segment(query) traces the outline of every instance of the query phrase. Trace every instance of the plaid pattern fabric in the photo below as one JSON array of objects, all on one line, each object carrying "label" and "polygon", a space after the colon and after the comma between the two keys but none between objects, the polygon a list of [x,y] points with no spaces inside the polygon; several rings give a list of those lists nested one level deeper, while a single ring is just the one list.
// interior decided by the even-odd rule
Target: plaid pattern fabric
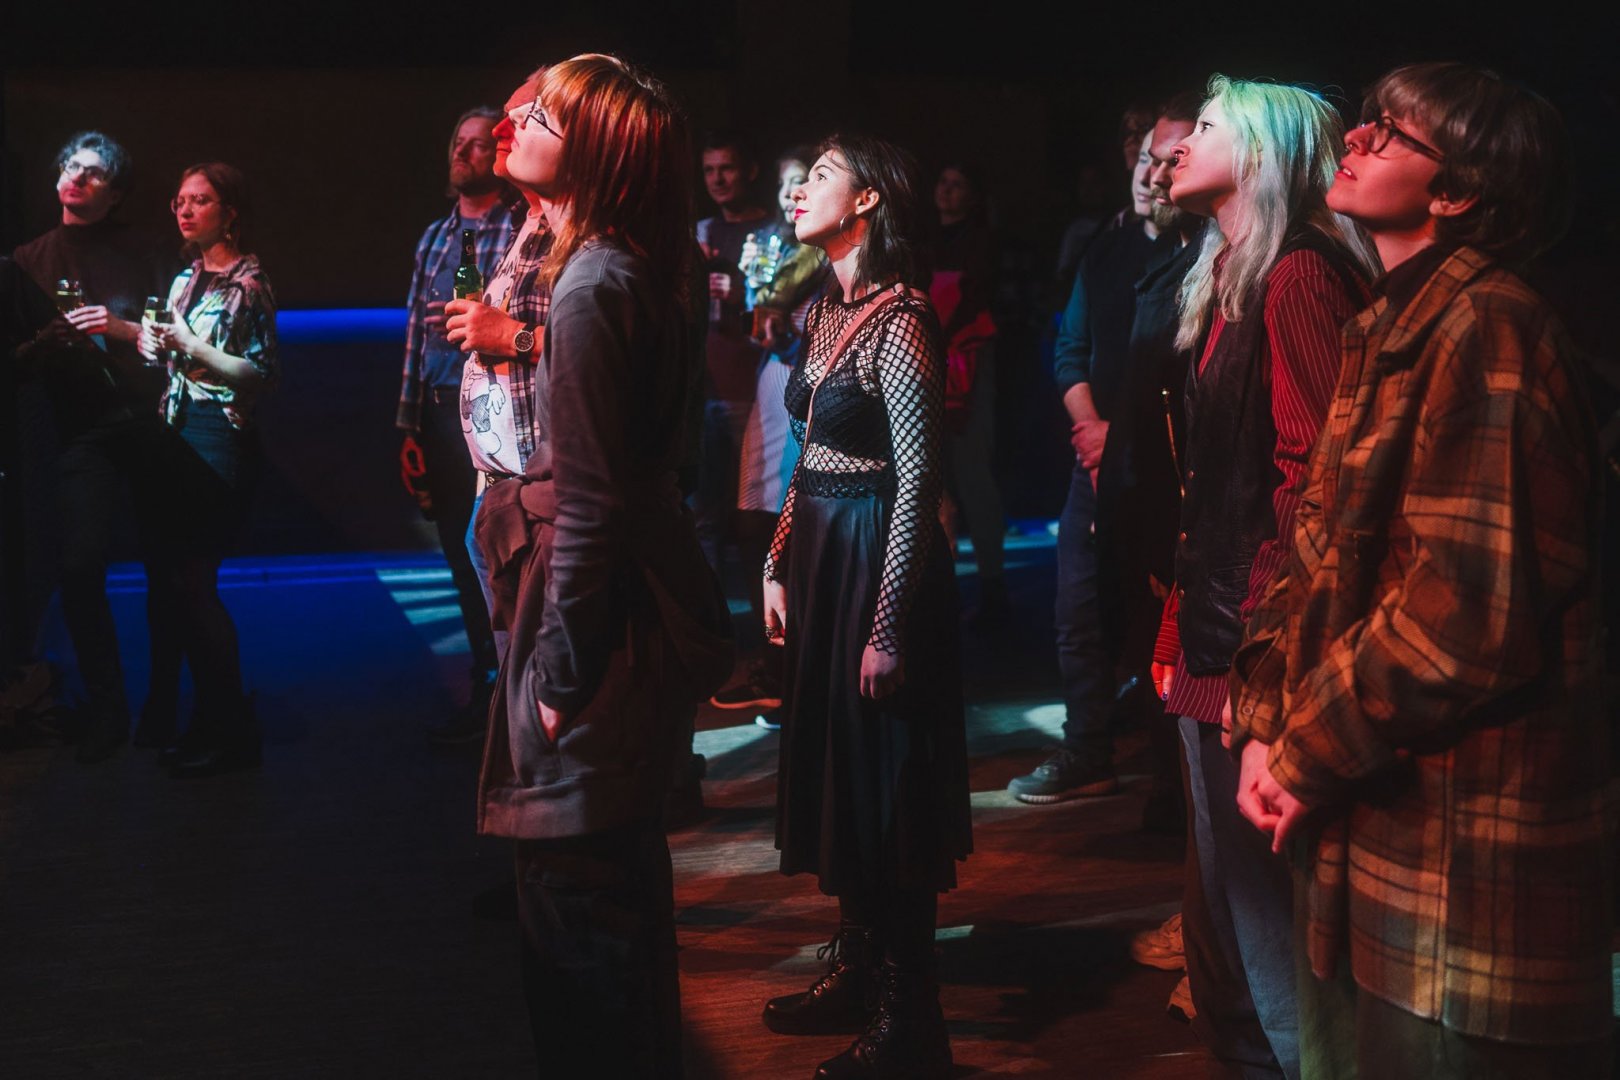
[{"label": "plaid pattern fabric", "polygon": [[[409,293],[405,349],[401,391],[395,427],[412,432],[419,430],[423,390],[422,363],[426,331],[424,326],[429,286],[451,258],[459,263],[462,220],[457,203],[446,216],[430,224],[418,242]],[[492,207],[476,224],[475,248],[478,267],[486,283],[490,278],[498,259],[507,251],[514,233],[523,220],[527,204],[520,197],[510,203]]]},{"label": "plaid pattern fabric", "polygon": [[1310,959],[1324,978],[1346,953],[1357,984],[1380,998],[1469,1035],[1526,1043],[1566,1043],[1606,1037],[1610,1024],[1610,838],[1606,821],[1609,756],[1598,696],[1596,581],[1598,503],[1595,426],[1572,372],[1569,347],[1550,309],[1517,279],[1466,247],[1449,256],[1410,302],[1398,308],[1383,298],[1346,326],[1341,377],[1300,505],[1289,566],[1260,603],[1234,665],[1235,739],[1267,742],[1272,775],[1318,814],[1301,847],[1309,868]]},{"label": "plaid pattern fabric", "polygon": [[[545,220],[540,218],[536,229],[521,243],[513,244],[501,261],[500,267],[486,281],[501,275],[509,264],[514,283],[503,307],[508,315],[526,324],[544,325],[548,320],[551,302],[550,289],[540,283],[539,276],[552,246],[553,237]],[[511,365],[509,397],[518,438],[519,457],[525,468],[538,441],[545,438],[535,406],[535,363],[519,363],[514,361]],[[469,353],[469,361],[476,361],[478,355]],[[486,304],[492,301],[487,291],[484,297]],[[537,342],[543,336],[537,331]]]}]

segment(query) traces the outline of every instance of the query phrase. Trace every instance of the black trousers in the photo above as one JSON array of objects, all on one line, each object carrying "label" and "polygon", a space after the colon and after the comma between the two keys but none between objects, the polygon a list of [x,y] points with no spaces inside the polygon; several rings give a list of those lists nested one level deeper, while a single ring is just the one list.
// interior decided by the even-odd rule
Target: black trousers
[{"label": "black trousers", "polygon": [[483,592],[466,546],[467,529],[472,516],[476,494],[476,474],[465,444],[457,402],[453,393],[441,404],[436,401],[432,388],[427,389],[422,405],[419,436],[425,458],[427,483],[432,495],[436,530],[450,570],[471,651],[472,678],[475,683],[491,682],[499,662]]},{"label": "black trousers", "polygon": [[57,495],[60,590],[64,617],[86,688],[91,715],[106,722],[128,724],[129,712],[115,625],[106,590],[107,560],[125,491],[130,490],[145,534],[150,497],[159,467],[159,447],[165,433],[155,413],[99,425],[76,435],[65,444],[57,463]]},{"label": "black trousers", "polygon": [[594,1077],[679,1078],[682,1074],[680,1008],[673,909],[673,881],[669,849],[660,821],[650,820],[578,837],[515,841],[515,863],[522,942],[523,980],[541,1077]]}]

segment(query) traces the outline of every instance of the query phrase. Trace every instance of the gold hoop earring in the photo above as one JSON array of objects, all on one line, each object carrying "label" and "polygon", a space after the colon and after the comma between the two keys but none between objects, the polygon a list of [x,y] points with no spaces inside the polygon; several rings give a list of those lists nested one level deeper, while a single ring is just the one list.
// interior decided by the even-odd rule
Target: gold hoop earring
[{"label": "gold hoop earring", "polygon": [[848,212],[840,218],[839,225],[839,238],[851,247],[859,249],[862,245],[849,238],[846,233],[845,219],[853,216],[859,221],[858,215],[851,212]]}]

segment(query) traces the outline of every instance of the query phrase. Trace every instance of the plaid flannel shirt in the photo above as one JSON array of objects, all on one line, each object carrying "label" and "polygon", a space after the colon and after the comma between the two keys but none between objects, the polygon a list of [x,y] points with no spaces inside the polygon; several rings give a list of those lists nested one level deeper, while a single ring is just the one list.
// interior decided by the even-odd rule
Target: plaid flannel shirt
[{"label": "plaid flannel shirt", "polygon": [[1468,1035],[1526,1043],[1571,1043],[1606,1037],[1610,1027],[1610,838],[1606,821],[1609,756],[1598,691],[1596,576],[1598,508],[1595,429],[1561,328],[1542,299],[1478,252],[1463,247],[1449,256],[1404,306],[1383,298],[1345,327],[1343,369],[1299,508],[1290,563],[1258,607],[1233,666],[1234,742],[1264,741],[1274,778],[1316,813],[1297,850],[1307,857],[1310,960],[1318,976],[1327,977],[1347,951],[1351,972],[1364,991]]},{"label": "plaid flannel shirt", "polygon": [[[552,247],[553,237],[545,220],[540,217],[535,231],[521,244],[514,243],[521,232],[521,224],[496,271],[485,282],[492,280],[509,264],[513,279],[512,287],[502,307],[507,314],[523,323],[543,327],[548,320],[551,301],[550,289],[539,281],[539,276]],[[536,410],[535,377],[536,361],[541,354],[538,348],[545,335],[536,329],[537,351],[531,354],[531,363],[512,363],[509,393],[520,461],[525,468],[538,442],[547,437]],[[469,362],[478,362],[478,352],[469,353]],[[490,304],[491,298],[487,290],[483,301]]]},{"label": "plaid flannel shirt", "polygon": [[[464,226],[458,204],[452,206],[450,213],[429,225],[417,245],[408,301],[408,311],[401,393],[395,427],[412,432],[419,431],[423,386],[422,367],[426,333],[425,320],[429,287],[450,259],[460,260],[460,236]],[[497,262],[510,246],[511,239],[523,220],[527,204],[520,196],[509,203],[494,205],[475,225],[476,262],[485,281],[489,280]]]}]

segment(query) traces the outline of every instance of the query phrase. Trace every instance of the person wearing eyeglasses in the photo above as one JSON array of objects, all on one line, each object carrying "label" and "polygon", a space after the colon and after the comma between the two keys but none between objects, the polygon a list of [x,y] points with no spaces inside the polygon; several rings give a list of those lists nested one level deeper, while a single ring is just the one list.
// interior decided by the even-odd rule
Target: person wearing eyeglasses
[{"label": "person wearing eyeglasses", "polygon": [[[27,509],[32,520],[53,516],[55,529],[34,528],[28,577],[49,582],[55,561],[63,614],[87,695],[80,717],[77,756],[88,763],[112,756],[129,738],[130,715],[114,621],[106,593],[106,565],[125,491],[132,491],[142,534],[146,531],[147,486],[155,469],[161,432],[155,412],[162,385],[157,373],[144,366],[135,346],[144,297],[161,292],[172,273],[150,242],[116,216],[134,180],[131,156],[115,139],[91,130],[74,135],[58,153],[56,190],[61,210],[58,226],[16,250],[14,260],[47,294],[56,296],[61,313],[18,353],[20,374],[43,388],[60,453],[50,466],[39,458],[50,439],[27,439],[16,475],[53,468],[54,516]],[[20,394],[4,408],[25,409],[35,397]],[[31,626],[44,614],[35,602],[24,617]]]},{"label": "person wearing eyeglasses", "polygon": [[1597,589],[1602,459],[1581,362],[1554,311],[1518,275],[1571,221],[1574,159],[1559,115],[1544,99],[1485,70],[1455,63],[1420,63],[1389,72],[1369,89],[1363,123],[1348,134],[1327,204],[1370,232],[1386,268],[1374,303],[1344,330],[1343,370],[1300,505],[1286,571],[1257,608],[1233,667],[1233,744],[1242,762],[1237,805],[1275,851],[1292,853],[1302,921],[1295,929],[1302,1028],[1308,1077],[1393,1079],[1609,1077],[1612,1051],[1610,752],[1600,684]]},{"label": "person wearing eyeglasses", "polygon": [[454,278],[462,257],[462,231],[474,232],[475,263],[484,281],[489,282],[523,219],[524,199],[494,171],[498,144],[493,129],[505,114],[485,105],[464,112],[453,126],[448,151],[448,192],[455,200],[448,213],[428,226],[418,242],[408,302],[405,355],[396,425],[404,433],[401,465],[409,471],[413,450],[419,457],[419,480],[430,501],[430,512],[454,585],[471,654],[467,703],[453,716],[428,728],[428,739],[442,744],[482,738],[499,657],[485,602],[467,540],[476,498],[478,474],[470,459],[462,429],[460,391],[466,355],[446,334],[444,308],[454,295]]},{"label": "person wearing eyeglasses", "polygon": [[520,474],[486,491],[477,533],[490,567],[498,620],[511,634],[494,699],[479,786],[478,831],[513,839],[525,993],[543,1073],[561,1076],[679,1077],[682,1069],[672,869],[661,816],[692,703],[716,689],[731,669],[728,610],[681,495],[677,472],[686,455],[691,393],[702,365],[694,325],[689,150],[684,119],[662,84],[612,57],[587,53],[544,69],[527,112],[514,114],[507,174],[542,199],[555,237],[541,273],[551,298],[543,345],[535,351],[535,444]]},{"label": "person wearing eyeglasses", "polygon": [[165,528],[150,559],[148,612],[153,660],[153,701],[175,701],[181,658],[189,668],[196,688],[196,707],[189,727],[164,755],[175,777],[194,777],[258,766],[261,754],[260,731],[245,693],[236,625],[218,592],[219,565],[244,526],[261,467],[254,406],[277,376],[276,306],[271,286],[257,258],[242,251],[242,228],[250,209],[246,177],[224,162],[204,162],[184,170],[171,206],[178,230],[194,260],[172,283],[167,298],[171,322],[143,319],[139,342],[142,356],[165,367],[170,378],[160,409],[165,422],[180,437],[163,475],[160,511]]},{"label": "person wearing eyeglasses", "polygon": [[[1236,813],[1237,767],[1220,743],[1229,667],[1247,617],[1280,567],[1292,532],[1307,460],[1321,428],[1339,369],[1339,329],[1364,304],[1377,256],[1353,224],[1331,212],[1325,201],[1344,127],[1320,95],[1288,85],[1216,77],[1190,134],[1175,144],[1170,197],[1177,206],[1211,219],[1181,288],[1176,348],[1194,350],[1185,389],[1184,491],[1174,554],[1176,587],[1165,606],[1152,671],[1169,713],[1177,716],[1190,777],[1189,879],[1182,908],[1190,987],[1201,1033],[1218,1059],[1248,1076],[1300,1077],[1300,1055],[1291,952],[1283,929],[1293,920],[1288,868]],[[1217,992],[1216,966],[1246,975],[1247,995]]]}]

